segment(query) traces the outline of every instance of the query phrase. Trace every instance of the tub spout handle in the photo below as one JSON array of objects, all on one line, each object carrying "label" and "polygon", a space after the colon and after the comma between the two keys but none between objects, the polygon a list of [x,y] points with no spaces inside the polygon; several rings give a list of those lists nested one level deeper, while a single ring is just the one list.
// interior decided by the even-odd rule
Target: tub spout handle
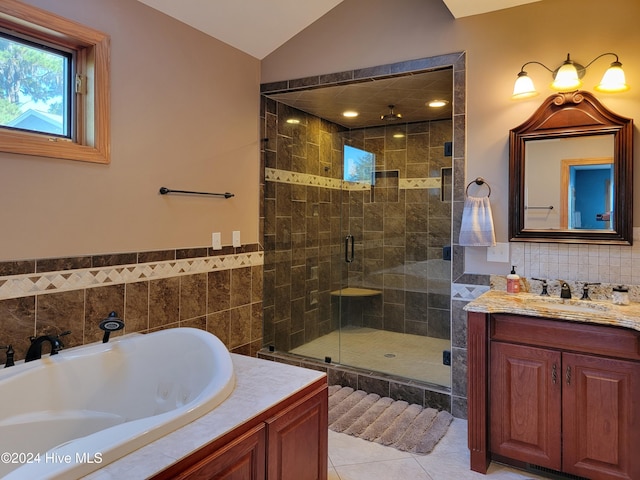
[{"label": "tub spout handle", "polygon": [[6,345],[8,346],[4,346],[0,347],[0,350],[5,349],[7,350],[6,357],[5,367],[4,368],[10,367],[15,365],[14,358],[14,353],[15,353],[13,348],[12,345]]},{"label": "tub spout handle", "polygon": [[106,343],[109,341],[110,333],[113,331],[117,331],[123,329],[125,325],[124,320],[120,319],[115,311],[109,313],[108,317],[101,321],[98,327],[104,331],[102,343]]}]

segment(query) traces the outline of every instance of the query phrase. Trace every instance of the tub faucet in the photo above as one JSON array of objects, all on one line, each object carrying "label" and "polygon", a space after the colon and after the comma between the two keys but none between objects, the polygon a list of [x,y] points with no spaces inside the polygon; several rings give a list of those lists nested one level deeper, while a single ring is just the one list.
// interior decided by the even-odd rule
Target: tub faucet
[{"label": "tub faucet", "polygon": [[69,330],[58,335],[44,335],[37,337],[30,337],[31,344],[27,352],[25,359],[25,363],[34,360],[40,359],[42,354],[42,344],[45,342],[49,342],[51,349],[50,355],[55,355],[65,346],[60,339],[60,337],[71,333]]},{"label": "tub faucet", "polygon": [[6,357],[5,368],[10,367],[15,365],[14,358],[14,350],[11,344],[6,346],[2,346],[1,345],[0,350],[5,349],[7,350]]}]

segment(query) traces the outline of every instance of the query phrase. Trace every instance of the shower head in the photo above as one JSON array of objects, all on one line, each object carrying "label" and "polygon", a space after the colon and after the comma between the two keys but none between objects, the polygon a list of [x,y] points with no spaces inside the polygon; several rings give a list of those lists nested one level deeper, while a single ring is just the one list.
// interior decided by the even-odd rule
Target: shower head
[{"label": "shower head", "polygon": [[105,332],[103,338],[103,343],[107,343],[111,332],[116,331],[123,329],[125,325],[124,321],[117,317],[117,312],[113,311],[109,313],[108,317],[104,319],[100,322],[99,327],[101,329]]},{"label": "shower head", "polygon": [[394,121],[398,120],[402,118],[402,115],[398,113],[394,113],[394,109],[395,105],[388,105],[390,112],[386,114],[381,116],[381,120],[390,121]]}]

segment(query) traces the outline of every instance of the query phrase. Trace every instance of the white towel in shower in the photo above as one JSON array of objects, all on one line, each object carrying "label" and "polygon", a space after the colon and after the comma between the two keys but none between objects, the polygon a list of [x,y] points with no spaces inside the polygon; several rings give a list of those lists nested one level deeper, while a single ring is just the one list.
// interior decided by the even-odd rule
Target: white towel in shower
[{"label": "white towel in shower", "polygon": [[489,197],[471,197],[467,196],[464,203],[459,241],[460,246],[495,246],[496,244],[494,227]]}]

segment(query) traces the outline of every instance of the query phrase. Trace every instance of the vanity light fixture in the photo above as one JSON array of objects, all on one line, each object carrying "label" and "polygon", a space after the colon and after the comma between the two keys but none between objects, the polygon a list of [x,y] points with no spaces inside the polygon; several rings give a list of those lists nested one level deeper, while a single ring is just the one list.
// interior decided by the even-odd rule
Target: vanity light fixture
[{"label": "vanity light fixture", "polygon": [[607,93],[614,93],[627,91],[630,88],[626,82],[624,71],[616,53],[602,53],[585,66],[575,62],[570,58],[570,54],[567,54],[567,58],[560,67],[553,70],[540,62],[536,61],[531,61],[524,64],[517,76],[513,91],[512,98],[517,99],[532,97],[539,93],[535,88],[533,82],[524,69],[527,65],[534,64],[538,64],[553,74],[553,80],[550,87],[560,92],[568,92],[576,90],[580,88],[582,84],[581,79],[584,75],[587,68],[600,58],[611,54],[615,59],[606,71],[600,83],[594,87],[596,91]]},{"label": "vanity light fixture", "polygon": [[449,103],[447,100],[435,99],[426,103],[427,106],[431,108],[440,108],[445,106]]}]

